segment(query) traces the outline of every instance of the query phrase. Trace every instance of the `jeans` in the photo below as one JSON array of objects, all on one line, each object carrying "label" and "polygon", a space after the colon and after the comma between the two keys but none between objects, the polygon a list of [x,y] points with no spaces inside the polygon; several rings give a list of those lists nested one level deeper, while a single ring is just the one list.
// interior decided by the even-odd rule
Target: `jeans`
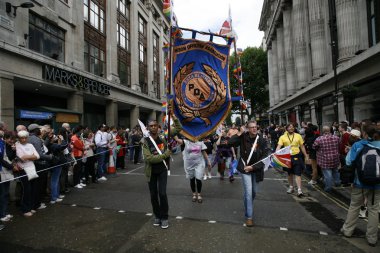
[{"label": "jeans", "polygon": [[129,148],[129,160],[132,161],[133,161],[134,157],[134,147],[132,144]]},{"label": "jeans", "polygon": [[98,147],[96,150],[96,152],[98,156],[98,178],[102,177],[104,176],[106,172],[107,156],[108,155],[107,148]]},{"label": "jeans", "polygon": [[252,219],[253,215],[253,207],[254,207],[253,203],[256,195],[257,189],[256,175],[257,174],[254,173],[250,174],[241,174],[243,186],[244,196],[245,216],[248,220],[248,218]]},{"label": "jeans", "polygon": [[62,168],[62,167],[58,166],[60,167],[56,167],[51,170],[51,199],[52,201],[56,201],[59,196],[60,192],[60,188],[59,181]]},{"label": "jeans", "polygon": [[[32,184],[33,180],[35,183],[37,180],[37,178],[30,181],[28,179],[26,176],[20,178],[21,183],[22,187],[22,196],[20,204],[21,211],[24,213],[30,212],[32,209]],[[25,175],[25,173],[23,173],[19,175]]]},{"label": "jeans", "polygon": [[335,184],[335,185],[339,185],[341,182],[340,177],[340,173],[339,173],[337,168],[332,169],[330,168],[322,168],[322,170],[324,178],[324,182],[325,186],[324,190],[328,192],[329,191],[331,191],[333,184],[333,179]]},{"label": "jeans", "polygon": [[153,212],[156,218],[159,219],[164,219],[164,220],[168,219],[168,211],[169,207],[168,204],[168,200],[166,192],[167,184],[167,172],[165,169],[164,171],[158,174],[152,173],[151,176],[149,183],[149,187],[151,198],[151,203],[153,208]]},{"label": "jeans", "polygon": [[4,218],[8,213],[8,204],[9,200],[8,198],[9,194],[10,182],[3,182],[5,183],[0,183],[0,218]]}]

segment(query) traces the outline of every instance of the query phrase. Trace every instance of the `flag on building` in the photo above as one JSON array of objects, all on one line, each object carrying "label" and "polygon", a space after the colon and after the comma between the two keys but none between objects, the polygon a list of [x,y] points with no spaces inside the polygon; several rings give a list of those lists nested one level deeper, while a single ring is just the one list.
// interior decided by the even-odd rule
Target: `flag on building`
[{"label": "flag on building", "polygon": [[167,102],[163,101],[165,102],[162,102],[162,106],[161,110],[162,112],[166,112],[167,108]]},{"label": "flag on building", "polygon": [[169,21],[171,20],[172,12],[172,1],[170,0],[163,0],[163,12],[165,16]]}]

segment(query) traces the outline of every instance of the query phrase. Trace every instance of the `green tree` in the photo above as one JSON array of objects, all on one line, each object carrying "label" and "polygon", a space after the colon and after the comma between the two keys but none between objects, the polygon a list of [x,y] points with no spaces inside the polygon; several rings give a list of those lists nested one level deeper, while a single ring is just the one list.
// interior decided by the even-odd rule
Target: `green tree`
[{"label": "green tree", "polygon": [[[250,120],[257,113],[265,113],[269,107],[269,91],[267,90],[268,80],[268,69],[266,52],[262,48],[248,47],[243,52],[240,58],[243,75],[243,88],[245,100],[249,101],[251,104],[251,114],[249,114],[248,110],[244,110],[243,114],[248,116]],[[230,83],[232,96],[237,96],[234,91],[238,89],[238,80],[234,77],[233,70],[237,60],[234,53],[231,57],[230,62]],[[240,102],[234,102],[232,109],[233,113],[240,113]]]}]

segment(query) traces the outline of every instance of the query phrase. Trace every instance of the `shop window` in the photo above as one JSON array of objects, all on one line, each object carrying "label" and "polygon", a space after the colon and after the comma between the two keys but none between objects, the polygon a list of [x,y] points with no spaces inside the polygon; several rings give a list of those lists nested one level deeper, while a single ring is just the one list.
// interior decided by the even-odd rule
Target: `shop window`
[{"label": "shop window", "polygon": [[118,9],[120,13],[128,19],[129,19],[129,12],[130,0],[119,0],[118,3]]},{"label": "shop window", "polygon": [[105,76],[105,52],[102,50],[91,44],[87,42],[85,42],[84,51],[84,62],[85,70],[96,75],[101,76]]},{"label": "shop window", "polygon": [[367,0],[368,21],[369,37],[369,46],[371,47],[379,43],[380,39],[380,5],[379,1],[375,0]]},{"label": "shop window", "polygon": [[131,85],[131,77],[130,66],[128,66],[126,62],[119,60],[118,68],[118,72],[120,80],[120,83],[128,87],[132,86]]},{"label": "shop window", "polygon": [[119,24],[117,24],[117,39],[118,45],[127,51],[129,51],[129,35],[129,31],[124,28],[124,27]]},{"label": "shop window", "polygon": [[94,28],[102,33],[105,33],[105,15],[104,11],[100,5],[94,1],[90,0],[83,0],[84,5],[83,9],[84,13],[84,20],[87,22]]},{"label": "shop window", "polygon": [[30,35],[29,44],[29,49],[32,50],[59,61],[64,61],[65,35],[65,31],[30,12],[29,19],[29,37]]}]

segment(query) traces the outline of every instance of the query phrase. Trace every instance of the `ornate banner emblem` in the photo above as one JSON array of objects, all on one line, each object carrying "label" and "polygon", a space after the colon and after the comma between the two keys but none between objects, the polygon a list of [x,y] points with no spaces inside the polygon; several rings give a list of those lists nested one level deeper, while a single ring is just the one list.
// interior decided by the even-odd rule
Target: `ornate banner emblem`
[{"label": "ornate banner emblem", "polygon": [[213,43],[189,39],[176,38],[174,43],[173,54],[173,86],[174,94],[174,113],[181,122],[183,126],[182,134],[191,140],[201,139],[216,130],[217,126],[225,119],[231,106],[231,99],[229,89],[228,67],[229,45],[218,45]]}]

